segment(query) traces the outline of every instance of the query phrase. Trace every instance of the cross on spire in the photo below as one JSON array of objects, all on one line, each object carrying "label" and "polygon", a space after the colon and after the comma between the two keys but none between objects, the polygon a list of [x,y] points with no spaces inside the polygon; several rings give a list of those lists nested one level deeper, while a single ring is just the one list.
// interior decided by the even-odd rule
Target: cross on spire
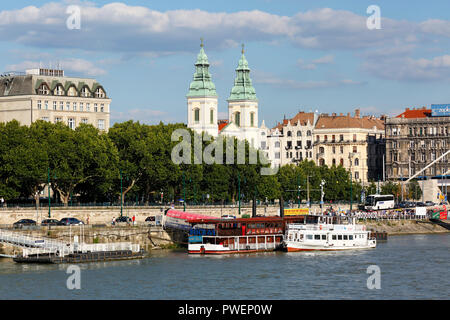
[{"label": "cross on spire", "polygon": [[245,51],[244,50],[245,45],[243,43],[242,46],[242,51],[241,51],[243,55]]},{"label": "cross on spire", "polygon": [[200,47],[204,48],[202,47],[204,47],[203,40],[204,40],[203,37],[201,39],[200,37],[201,43]]}]

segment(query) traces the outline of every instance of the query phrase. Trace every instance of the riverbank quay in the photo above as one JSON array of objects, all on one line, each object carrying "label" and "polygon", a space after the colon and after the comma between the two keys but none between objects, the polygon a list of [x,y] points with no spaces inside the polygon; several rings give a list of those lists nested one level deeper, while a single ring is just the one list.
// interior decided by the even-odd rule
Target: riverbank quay
[{"label": "riverbank quay", "polygon": [[[360,219],[357,223],[366,225],[367,229],[374,232],[386,232],[388,236],[400,235],[421,234],[426,234],[449,233],[450,230],[441,225],[431,221],[429,219],[419,220],[405,220],[407,219],[393,220]],[[440,220],[444,223],[449,224],[448,220]]]},{"label": "riverbank quay", "polygon": [[[89,224],[99,224],[110,223],[113,218],[118,218],[121,214],[121,210],[120,206],[103,207],[52,207],[50,213],[51,218],[60,220],[66,217],[73,217],[78,219],[87,224],[89,219]],[[20,207],[10,208],[0,208],[0,226],[12,224],[21,219],[31,219],[39,222],[50,217],[48,207],[34,208],[30,207],[24,208]],[[251,204],[246,204],[241,206],[239,215],[239,205],[207,205],[187,206],[185,212],[208,215],[212,217],[220,217],[223,215],[232,215],[238,217],[247,216],[252,216],[252,208]],[[127,206],[122,208],[122,215],[130,217],[135,216],[136,222],[143,223],[147,217],[161,215],[169,206]],[[256,214],[266,216],[279,216],[279,204],[274,205],[258,205],[256,208]],[[311,213],[321,213],[320,205],[314,204],[311,208]],[[349,205],[341,205],[333,204],[334,209],[348,210]],[[175,206],[174,209],[184,211],[184,206]],[[297,209],[297,206],[292,207]]]}]

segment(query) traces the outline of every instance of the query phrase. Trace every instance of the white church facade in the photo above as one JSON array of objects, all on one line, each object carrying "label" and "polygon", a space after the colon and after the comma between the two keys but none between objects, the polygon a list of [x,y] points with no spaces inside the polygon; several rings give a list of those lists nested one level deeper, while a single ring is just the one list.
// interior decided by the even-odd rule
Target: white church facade
[{"label": "white church facade", "polygon": [[218,96],[209,71],[209,64],[208,59],[204,51],[202,42],[195,66],[195,72],[187,94],[188,122],[188,127],[199,133],[205,132],[215,138],[221,135],[231,137],[235,137],[240,140],[247,140],[250,146],[256,149],[264,150],[269,160],[271,160],[269,155],[267,137],[271,131],[265,125],[263,120],[259,126],[258,107],[258,100],[250,78],[250,69],[244,53],[244,49],[242,49],[242,54],[236,69],[236,77],[230,95],[227,100],[228,106],[228,120],[217,120],[218,110]]}]

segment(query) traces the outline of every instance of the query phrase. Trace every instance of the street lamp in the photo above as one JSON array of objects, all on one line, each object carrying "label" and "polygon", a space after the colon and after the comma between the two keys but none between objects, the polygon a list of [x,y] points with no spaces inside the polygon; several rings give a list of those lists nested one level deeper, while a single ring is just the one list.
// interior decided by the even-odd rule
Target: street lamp
[{"label": "street lamp", "polygon": [[323,215],[323,208],[324,200],[323,202],[324,194],[323,188],[326,183],[326,181],[324,180],[322,180],[320,185],[321,187],[321,201],[320,203],[322,215]]},{"label": "street lamp", "polygon": [[121,192],[120,190],[121,194],[121,208],[120,215],[122,218],[123,212],[123,191],[122,174],[122,169],[120,169],[120,184]]},{"label": "street lamp", "polygon": [[351,180],[350,181],[351,185],[350,183],[350,214],[352,211],[352,159],[354,155],[354,153],[349,153],[350,170],[350,176]]}]

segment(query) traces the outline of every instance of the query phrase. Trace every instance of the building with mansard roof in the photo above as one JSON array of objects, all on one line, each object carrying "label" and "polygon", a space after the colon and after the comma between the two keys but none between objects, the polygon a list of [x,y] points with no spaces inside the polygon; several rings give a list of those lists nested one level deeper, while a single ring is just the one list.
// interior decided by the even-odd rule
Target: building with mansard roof
[{"label": "building with mansard roof", "polygon": [[41,68],[28,70],[24,73],[15,72],[6,74],[0,76],[0,122],[7,122],[15,119],[24,125],[29,125],[38,120],[42,120],[54,122],[63,122],[73,129],[81,123],[91,124],[103,131],[108,131],[110,124],[110,108],[111,100],[107,95],[105,88],[94,79],[66,77],[63,70],[45,69]]}]

